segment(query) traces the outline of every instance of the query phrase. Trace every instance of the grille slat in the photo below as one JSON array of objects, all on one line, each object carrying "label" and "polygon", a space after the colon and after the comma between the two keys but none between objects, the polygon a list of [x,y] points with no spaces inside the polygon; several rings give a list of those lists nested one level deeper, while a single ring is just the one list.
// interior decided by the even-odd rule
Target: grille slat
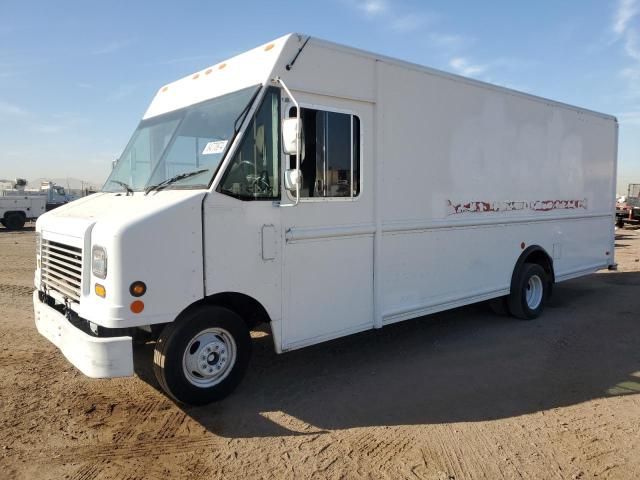
[{"label": "grille slat", "polygon": [[72,301],[79,302],[81,294],[82,249],[57,242],[43,239],[41,249],[42,283],[48,288],[59,292]]},{"label": "grille slat", "polygon": [[42,254],[45,255],[51,259],[53,261],[58,261],[62,260],[64,262],[69,264],[70,266],[73,265],[78,269],[81,269],[81,262],[76,262],[71,258],[60,255],[51,251]]},{"label": "grille slat", "polygon": [[81,274],[81,270],[79,267],[75,267],[65,263],[61,260],[46,256],[42,256],[52,268],[57,268],[69,273],[74,277]]},{"label": "grille slat", "polygon": [[49,275],[45,273],[43,275],[43,281],[51,290],[55,290],[72,300],[79,303],[80,298],[79,294],[79,290],[75,290],[74,287],[70,287],[67,283]]},{"label": "grille slat", "polygon": [[63,245],[56,242],[47,242],[49,250],[61,253],[61,254],[73,257],[74,256],[80,256],[82,251],[80,248]]},{"label": "grille slat", "polygon": [[61,281],[65,281],[71,285],[73,285],[76,287],[80,287],[80,282],[78,279],[68,275],[68,273],[63,270],[51,267],[43,267],[43,272],[45,272],[51,276]]}]

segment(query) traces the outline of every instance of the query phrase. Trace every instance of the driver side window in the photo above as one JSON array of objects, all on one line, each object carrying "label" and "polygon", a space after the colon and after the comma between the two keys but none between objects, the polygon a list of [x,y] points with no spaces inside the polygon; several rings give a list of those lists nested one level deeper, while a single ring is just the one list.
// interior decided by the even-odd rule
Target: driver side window
[{"label": "driver side window", "polygon": [[[307,108],[302,107],[301,116],[303,128],[300,167],[302,175],[302,182],[300,193],[301,198],[336,198],[343,197],[354,198],[358,196],[360,191],[360,121],[358,116],[350,114]],[[294,170],[296,163],[295,155],[290,155],[290,168]],[[289,112],[290,117],[296,117],[296,108],[292,107]]]},{"label": "driver side window", "polygon": [[278,89],[270,89],[266,94],[260,107],[248,127],[240,145],[227,169],[220,188],[221,192],[235,197],[247,200],[256,199],[276,199],[280,197],[279,186],[279,131],[278,127],[280,95]]}]

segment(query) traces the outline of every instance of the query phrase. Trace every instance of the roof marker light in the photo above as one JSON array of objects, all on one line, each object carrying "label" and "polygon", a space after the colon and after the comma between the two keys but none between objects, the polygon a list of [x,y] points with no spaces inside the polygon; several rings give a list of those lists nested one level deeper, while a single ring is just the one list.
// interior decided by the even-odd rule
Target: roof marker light
[{"label": "roof marker light", "polygon": [[219,65],[218,68],[220,70],[224,69],[226,67],[226,63],[223,63]]},{"label": "roof marker light", "polygon": [[192,78],[193,80],[194,78],[194,80],[199,78],[200,74],[198,73],[197,73],[193,75]]},{"label": "roof marker light", "polygon": [[205,71],[205,75],[210,75],[208,74],[212,73],[213,69],[211,68],[210,68]]},{"label": "roof marker light", "polygon": [[272,49],[275,45],[272,43],[265,46],[264,51],[268,51]]},{"label": "roof marker light", "polygon": [[167,86],[166,86],[160,91],[165,92],[167,91],[169,87]]}]

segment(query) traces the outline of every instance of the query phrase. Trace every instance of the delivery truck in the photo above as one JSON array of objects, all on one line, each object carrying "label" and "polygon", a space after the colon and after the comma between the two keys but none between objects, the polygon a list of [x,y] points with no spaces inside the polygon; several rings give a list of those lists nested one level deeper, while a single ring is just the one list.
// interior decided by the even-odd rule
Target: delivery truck
[{"label": "delivery truck", "polygon": [[518,319],[531,320],[540,315],[554,284],[614,266],[615,184],[618,128],[615,117],[380,55],[292,33],[160,87],[101,191],[44,214],[37,222],[37,265],[33,298],[37,330],[57,346],[72,364],[89,377],[114,377],[134,374],[132,341],[141,334],[154,342],[153,367],[161,388],[178,403],[203,404],[224,398],[238,385],[249,363],[252,331],[257,325],[268,323],[277,354],[370,329],[489,299]]}]

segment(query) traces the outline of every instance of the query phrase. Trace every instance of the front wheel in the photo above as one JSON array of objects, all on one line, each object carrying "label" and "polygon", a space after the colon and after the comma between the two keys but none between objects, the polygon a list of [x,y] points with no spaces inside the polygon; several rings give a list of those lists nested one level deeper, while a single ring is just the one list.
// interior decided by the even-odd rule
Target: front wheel
[{"label": "front wheel", "polygon": [[159,337],[154,350],[154,372],[163,390],[176,401],[192,405],[202,405],[223,399],[233,391],[243,378],[250,357],[251,341],[249,332],[242,318],[229,309],[216,306],[207,306],[198,308],[165,327]]},{"label": "front wheel", "polygon": [[508,305],[510,313],[516,317],[525,320],[535,319],[541,314],[550,291],[550,286],[548,276],[544,269],[539,264],[525,263],[518,272],[517,276],[514,280],[510,294],[508,297]]}]

